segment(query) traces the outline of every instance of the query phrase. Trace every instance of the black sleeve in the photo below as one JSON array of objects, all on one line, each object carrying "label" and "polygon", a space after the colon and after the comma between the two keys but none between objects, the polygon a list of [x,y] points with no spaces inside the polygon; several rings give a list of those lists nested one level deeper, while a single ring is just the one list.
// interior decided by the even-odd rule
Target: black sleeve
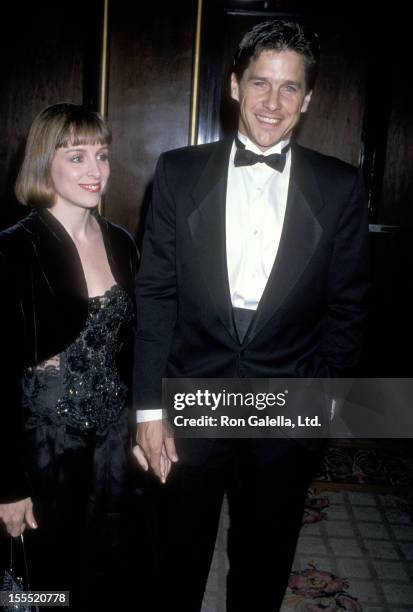
[{"label": "black sleeve", "polygon": [[155,175],[152,200],[147,216],[142,249],[142,255],[136,283],[137,317],[137,330],[135,348],[134,387],[134,407],[140,409],[161,408],[162,378],[165,374],[171,339],[175,325],[177,313],[175,254],[175,203],[167,182],[164,158],[160,156]]},{"label": "black sleeve", "polygon": [[360,171],[355,178],[352,191],[343,209],[335,237],[328,279],[328,305],[323,324],[322,341],[316,359],[314,376],[329,377],[353,376],[359,362],[362,348],[364,325],[367,312],[367,294],[369,286],[369,263],[367,202],[363,179]]},{"label": "black sleeve", "polygon": [[0,300],[0,335],[1,339],[0,362],[0,503],[10,503],[30,496],[31,492],[24,464],[24,437],[20,398],[20,385],[22,366],[23,343],[24,341],[22,304],[17,295],[12,269],[0,251],[0,285],[2,289],[2,296]]}]

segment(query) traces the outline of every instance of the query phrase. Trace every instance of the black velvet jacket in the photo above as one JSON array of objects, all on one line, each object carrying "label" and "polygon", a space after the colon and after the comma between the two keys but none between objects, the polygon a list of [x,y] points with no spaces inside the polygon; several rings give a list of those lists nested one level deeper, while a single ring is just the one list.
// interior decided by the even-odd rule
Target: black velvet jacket
[{"label": "black velvet jacket", "polygon": [[[25,367],[35,365],[61,352],[73,342],[85,325],[88,307],[88,298],[86,282],[78,252],[71,238],[59,221],[46,210],[35,210],[16,225],[0,233],[0,276],[2,296],[0,300],[0,330],[1,334],[0,371],[0,502],[10,502],[30,496],[31,492],[22,457],[21,411],[19,399],[22,372]],[[130,235],[123,229],[96,215],[101,228],[110,267],[116,281],[134,300],[134,280],[137,257],[136,245]],[[122,331],[122,348],[119,362],[123,379],[129,379],[131,366],[130,351],[133,332],[132,326],[128,323]]]}]

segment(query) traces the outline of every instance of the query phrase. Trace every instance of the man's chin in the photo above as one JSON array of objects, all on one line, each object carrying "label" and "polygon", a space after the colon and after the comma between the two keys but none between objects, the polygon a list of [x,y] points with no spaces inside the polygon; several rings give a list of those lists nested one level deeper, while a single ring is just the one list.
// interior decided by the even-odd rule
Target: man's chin
[{"label": "man's chin", "polygon": [[268,149],[273,147],[279,143],[282,138],[281,136],[279,136],[269,139],[270,138],[265,138],[257,139],[254,141],[257,147],[264,151]]},{"label": "man's chin", "polygon": [[264,151],[274,146],[280,142],[283,138],[283,135],[278,129],[277,132],[271,133],[273,132],[267,131],[259,133],[251,134],[247,137],[259,148]]}]

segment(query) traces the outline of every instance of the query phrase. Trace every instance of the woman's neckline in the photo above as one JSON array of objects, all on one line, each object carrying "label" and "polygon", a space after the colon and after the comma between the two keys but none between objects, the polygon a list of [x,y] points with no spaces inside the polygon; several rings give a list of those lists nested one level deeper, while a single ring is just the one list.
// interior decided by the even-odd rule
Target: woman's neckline
[{"label": "woman's neckline", "polygon": [[110,271],[114,279],[113,285],[102,295],[90,296],[88,293],[88,288],[86,278],[81,259],[77,246],[69,233],[63,223],[46,208],[37,208],[33,210],[38,216],[55,235],[57,239],[65,238],[68,244],[73,251],[74,257],[76,258],[83,285],[83,294],[88,300],[92,299],[105,297],[106,293],[118,285],[111,265],[110,248],[110,244],[105,229],[105,219],[99,213],[97,209],[93,209],[90,213],[97,221],[101,234]]},{"label": "woman's neckline", "polygon": [[120,287],[119,286],[117,283],[113,283],[103,294],[100,294],[92,296],[88,296],[88,301],[99,299],[100,300],[104,298],[116,288]]}]

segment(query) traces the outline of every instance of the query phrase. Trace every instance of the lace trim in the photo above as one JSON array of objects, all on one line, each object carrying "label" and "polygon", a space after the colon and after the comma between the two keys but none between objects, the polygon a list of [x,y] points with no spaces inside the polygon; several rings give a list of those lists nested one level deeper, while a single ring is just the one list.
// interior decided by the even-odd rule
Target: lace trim
[{"label": "lace trim", "polygon": [[122,341],[122,331],[124,324],[132,320],[133,310],[131,299],[119,285],[114,285],[102,295],[89,298],[89,306],[85,327],[73,343],[60,354],[52,357],[27,370],[23,379],[23,390],[26,406],[30,414],[55,414],[72,425],[90,427],[101,429],[110,423],[116,421],[125,404],[127,390],[120,377],[116,360]]}]

